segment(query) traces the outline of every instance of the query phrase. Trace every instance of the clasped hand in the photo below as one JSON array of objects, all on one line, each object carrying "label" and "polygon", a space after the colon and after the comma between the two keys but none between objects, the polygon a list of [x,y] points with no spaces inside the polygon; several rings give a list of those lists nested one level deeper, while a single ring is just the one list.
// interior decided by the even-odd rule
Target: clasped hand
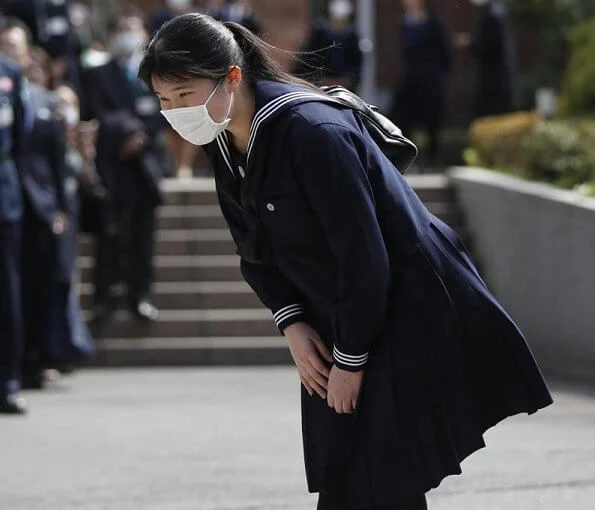
[{"label": "clasped hand", "polygon": [[316,331],[304,322],[298,322],[286,328],[284,333],[288,340],[290,351],[298,370],[301,382],[312,397],[315,393],[327,401],[328,405],[340,414],[350,414],[355,411],[363,378],[363,371],[357,372],[345,371],[334,365],[329,369],[323,360],[333,363],[333,359],[328,349]]}]

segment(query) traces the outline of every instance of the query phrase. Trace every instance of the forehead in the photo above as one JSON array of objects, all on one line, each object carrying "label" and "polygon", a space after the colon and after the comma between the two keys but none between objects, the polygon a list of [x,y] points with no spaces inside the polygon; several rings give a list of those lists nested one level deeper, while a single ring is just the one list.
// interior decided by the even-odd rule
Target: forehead
[{"label": "forehead", "polygon": [[165,96],[171,95],[182,90],[193,90],[199,92],[210,93],[214,87],[213,81],[208,79],[196,78],[189,78],[177,80],[168,80],[158,77],[153,77],[152,82],[154,92],[158,95]]}]

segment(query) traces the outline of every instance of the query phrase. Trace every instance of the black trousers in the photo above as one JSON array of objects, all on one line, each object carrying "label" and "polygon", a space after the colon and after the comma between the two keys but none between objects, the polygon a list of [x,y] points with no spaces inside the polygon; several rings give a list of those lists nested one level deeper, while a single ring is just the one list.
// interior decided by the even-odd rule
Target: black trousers
[{"label": "black trousers", "polygon": [[0,222],[0,397],[18,391],[20,386],[20,377],[22,361],[22,344],[23,340],[21,302],[21,221],[13,222]]},{"label": "black trousers", "polygon": [[141,301],[150,298],[153,273],[153,254],[155,219],[155,207],[151,204],[139,202],[129,205],[118,207],[116,215],[117,219],[116,229],[98,235],[94,281],[96,305],[105,305],[112,296],[114,286],[123,282],[127,282],[129,306],[134,307]]},{"label": "black trousers", "polygon": [[396,505],[390,506],[377,506],[363,509],[361,508],[354,508],[350,505],[349,501],[340,495],[321,493],[318,500],[317,510],[427,510],[427,504],[425,495],[422,495],[408,498]]},{"label": "black trousers", "polygon": [[40,380],[42,367],[49,351],[49,343],[51,335],[52,315],[54,308],[52,301],[56,282],[57,267],[56,246],[56,240],[50,226],[39,218],[28,201],[25,201],[25,211],[23,221],[22,288],[22,298],[24,329],[24,359],[23,378],[29,382]]}]

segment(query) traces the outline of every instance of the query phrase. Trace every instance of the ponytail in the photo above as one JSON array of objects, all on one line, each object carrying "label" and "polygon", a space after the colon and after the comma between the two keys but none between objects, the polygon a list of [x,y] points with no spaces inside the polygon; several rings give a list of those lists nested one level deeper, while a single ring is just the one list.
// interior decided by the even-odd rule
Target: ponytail
[{"label": "ponytail", "polygon": [[165,24],[156,34],[146,48],[139,70],[139,76],[151,89],[153,78],[157,77],[170,81],[179,81],[193,77],[217,80],[227,75],[230,67],[236,65],[241,68],[248,82],[253,83],[258,80],[269,80],[315,88],[312,84],[289,74],[275,61],[274,54],[280,50],[258,37],[245,27],[237,23],[231,22],[222,23],[207,15],[194,13],[179,16]]}]

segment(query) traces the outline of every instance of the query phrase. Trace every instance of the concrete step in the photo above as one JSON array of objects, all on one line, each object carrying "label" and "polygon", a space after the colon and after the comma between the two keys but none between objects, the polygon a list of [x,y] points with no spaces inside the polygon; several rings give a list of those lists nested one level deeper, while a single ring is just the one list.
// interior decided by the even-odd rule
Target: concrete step
[{"label": "concrete step", "polygon": [[[203,230],[163,230],[156,233],[155,252],[156,255],[225,255],[234,254],[236,249],[235,245],[228,230],[226,229],[205,229]],[[79,243],[79,256],[92,256],[94,253],[95,239],[89,236],[81,236]]]},{"label": "concrete step", "polygon": [[[182,282],[159,282],[153,285],[153,301],[156,306],[163,310],[190,309],[200,310],[209,309],[262,309],[262,304],[247,284],[243,282],[215,282],[186,281]],[[88,310],[92,307],[93,293],[93,285],[84,282],[78,286],[81,306],[84,310]]]},{"label": "concrete step", "polygon": [[[202,282],[215,281],[243,281],[239,266],[240,258],[234,255],[184,255],[180,256],[156,256],[154,260],[154,282],[175,282],[198,281]],[[80,278],[82,282],[90,282],[92,277],[92,271],[94,264],[94,257],[80,257],[77,262],[80,272]]]},{"label": "concrete step", "polygon": [[[171,205],[217,205],[214,180],[210,178],[198,178],[190,180],[166,179],[162,185],[166,198],[166,204]],[[425,202],[448,202],[454,198],[454,192],[446,176],[441,174],[431,174],[425,175],[413,175],[405,176],[407,180],[421,199]]]},{"label": "concrete step", "polygon": [[274,337],[209,337],[177,338],[128,338],[98,339],[97,344],[97,355],[90,365],[119,367],[124,366],[194,366],[233,365],[271,365],[292,363],[286,339],[279,335]]},{"label": "concrete step", "polygon": [[263,308],[258,309],[212,310],[201,309],[181,310],[162,310],[158,321],[153,323],[136,320],[125,310],[117,311],[108,322],[101,325],[92,325],[92,333],[99,338],[150,338],[217,337],[254,336],[274,336],[279,333],[275,326],[270,312]]},{"label": "concrete step", "polygon": [[[158,230],[180,230],[211,229],[227,229],[227,225],[218,206],[189,206],[167,205],[160,208],[158,214]],[[454,227],[462,223],[462,217],[461,212],[450,202],[430,202],[425,204],[431,213],[437,216],[450,225]]]},{"label": "concrete step", "polygon": [[158,230],[173,230],[196,229],[226,229],[227,225],[218,205],[187,206],[173,205],[166,205],[159,208],[158,213],[157,226]]}]

